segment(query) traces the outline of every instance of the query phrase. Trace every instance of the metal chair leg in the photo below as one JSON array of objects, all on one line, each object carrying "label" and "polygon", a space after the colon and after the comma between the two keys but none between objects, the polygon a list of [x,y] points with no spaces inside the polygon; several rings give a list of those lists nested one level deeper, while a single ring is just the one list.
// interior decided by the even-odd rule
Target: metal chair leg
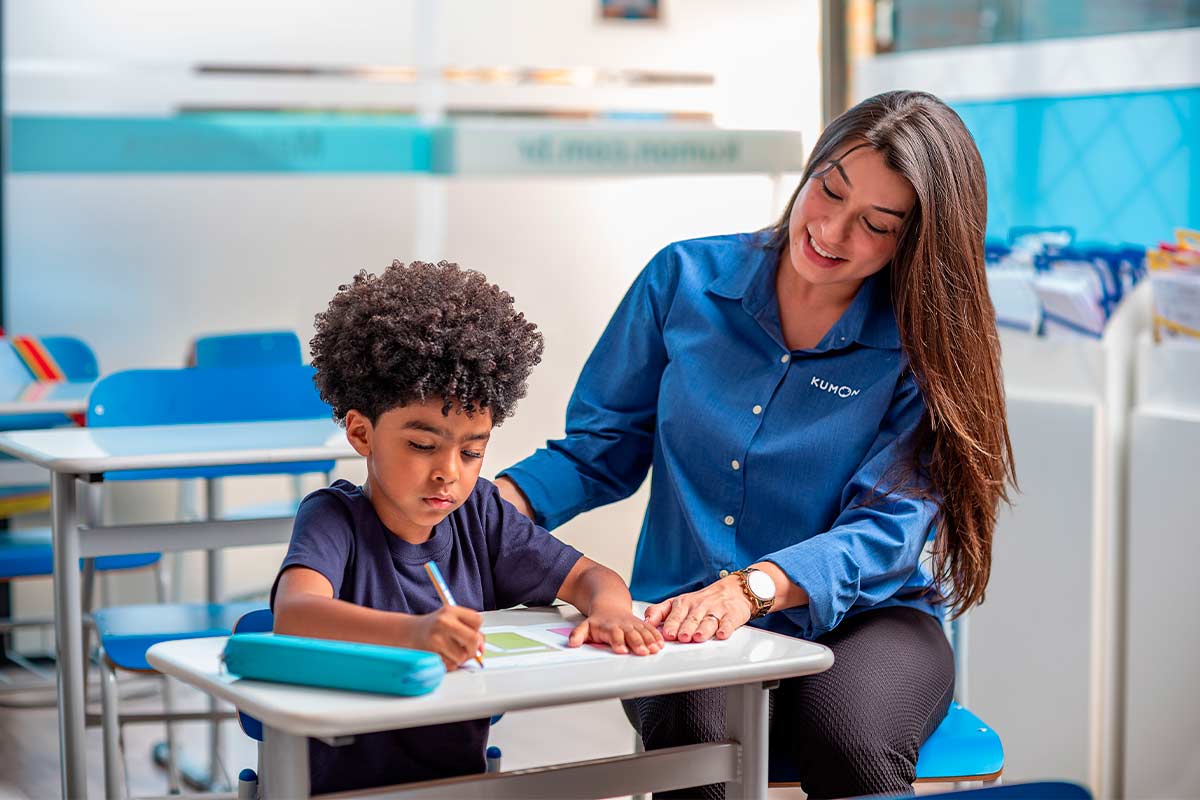
[{"label": "metal chair leg", "polygon": [[124,768],[124,757],[121,742],[122,735],[119,716],[119,693],[116,681],[115,669],[102,652],[99,660],[102,715],[102,737],[105,791],[106,800],[123,800],[125,795],[122,789]]},{"label": "metal chair leg", "polygon": [[96,563],[95,558],[85,558],[81,583],[82,617],[84,622],[82,626],[84,681],[86,687],[91,658],[90,641],[94,626],[91,620],[91,614],[95,607]]},{"label": "metal chair leg", "polygon": [[[179,793],[181,789],[175,725],[172,721],[165,722],[167,751],[166,764],[168,783],[168,791],[173,794]],[[160,558],[154,569],[156,594],[159,604],[168,602],[170,583],[164,560]],[[162,692],[164,712],[169,713],[174,712],[175,688],[170,680],[165,674],[162,678]]]},{"label": "metal chair leg", "polygon": [[[180,772],[178,762],[178,741],[176,735],[175,723],[168,720],[165,724],[166,732],[167,754],[166,763],[169,793],[178,794],[181,790]],[[175,688],[171,679],[164,675],[162,679],[162,691],[164,711],[169,714],[175,710]]]},{"label": "metal chair leg", "polygon": [[[227,787],[223,777],[222,756],[223,742],[223,732],[219,721],[214,720],[209,727],[209,749],[208,784],[211,789],[220,790]],[[223,552],[219,550],[210,550],[206,552],[207,562],[207,603],[222,603],[224,593],[223,578]],[[210,479],[205,481],[206,491],[206,511],[209,521],[218,519],[224,514],[222,486],[219,479]],[[209,711],[214,713],[220,710],[220,700],[210,695],[207,700]]]}]

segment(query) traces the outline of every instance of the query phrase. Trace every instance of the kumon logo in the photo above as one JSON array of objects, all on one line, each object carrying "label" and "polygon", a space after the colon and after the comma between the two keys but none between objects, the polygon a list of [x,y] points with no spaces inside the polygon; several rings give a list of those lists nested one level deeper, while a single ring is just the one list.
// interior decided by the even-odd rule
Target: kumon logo
[{"label": "kumon logo", "polygon": [[842,385],[837,385],[813,375],[809,386],[815,387],[822,391],[826,391],[842,398],[849,398],[859,394],[861,390]]}]

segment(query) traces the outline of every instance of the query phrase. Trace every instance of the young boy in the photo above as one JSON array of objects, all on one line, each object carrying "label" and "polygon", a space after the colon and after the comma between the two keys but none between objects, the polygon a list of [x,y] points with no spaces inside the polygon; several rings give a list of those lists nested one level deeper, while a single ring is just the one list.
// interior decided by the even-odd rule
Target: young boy
[{"label": "young boy", "polygon": [[[366,460],[368,478],[361,488],[341,480],[306,497],[298,509],[291,543],[271,593],[277,633],[401,646],[436,652],[451,670],[474,658],[484,647],[480,611],[525,604],[546,606],[558,596],[588,617],[571,634],[570,645],[603,641],[619,653],[651,654],[662,648],[662,635],[632,613],[629,590],[619,576],[561,542],[509,505],[479,473],[489,436],[525,394],[527,377],[543,353],[542,336],[513,306],[513,299],[478,272],[461,270],[454,264],[394,263],[381,276],[361,272],[335,295],[325,312],[318,314],[311,348],[318,389],[345,427],[349,442]],[[352,744],[335,748],[310,740],[311,789],[314,794],[482,772],[488,719],[357,736]],[[432,559],[439,566],[459,606],[444,608],[423,566]]]}]

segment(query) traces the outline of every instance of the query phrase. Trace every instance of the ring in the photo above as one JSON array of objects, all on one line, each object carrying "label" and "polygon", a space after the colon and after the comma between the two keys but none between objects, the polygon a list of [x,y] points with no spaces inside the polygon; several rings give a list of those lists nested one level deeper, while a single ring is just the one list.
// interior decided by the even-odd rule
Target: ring
[{"label": "ring", "polygon": [[712,618],[719,623],[720,623],[721,619],[717,616],[715,614],[709,613],[705,615],[705,618],[710,617]]}]

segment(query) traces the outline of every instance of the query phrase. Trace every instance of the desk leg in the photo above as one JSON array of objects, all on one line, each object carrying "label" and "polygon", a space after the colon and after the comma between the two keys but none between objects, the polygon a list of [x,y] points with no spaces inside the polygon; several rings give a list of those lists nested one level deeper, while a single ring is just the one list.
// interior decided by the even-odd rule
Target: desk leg
[{"label": "desk leg", "polygon": [[264,724],[263,759],[262,774],[258,777],[263,790],[262,797],[268,800],[280,798],[305,800],[310,795],[308,745],[307,737],[293,735]]},{"label": "desk leg", "polygon": [[58,711],[62,797],[67,798],[86,798],[85,699],[79,558],[80,549],[75,475],[52,473],[51,484],[52,503],[53,571],[55,605],[54,616],[57,656]]},{"label": "desk leg", "polygon": [[726,687],[726,723],[727,737],[739,742],[741,746],[741,782],[727,782],[726,787],[726,800],[759,800],[767,796],[769,695],[762,682],[755,683]]}]

